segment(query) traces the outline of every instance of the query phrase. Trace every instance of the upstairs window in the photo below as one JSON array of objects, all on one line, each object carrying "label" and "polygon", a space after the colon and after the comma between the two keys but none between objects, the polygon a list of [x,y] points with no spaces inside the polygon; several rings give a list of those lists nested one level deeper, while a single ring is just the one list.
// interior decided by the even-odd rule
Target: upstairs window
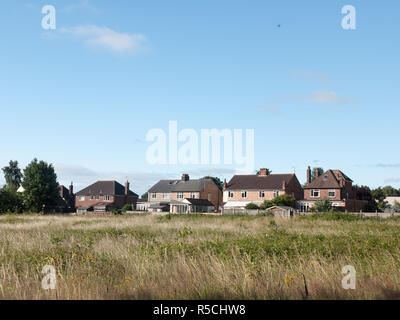
[{"label": "upstairs window", "polygon": [[264,198],[265,196],[265,191],[261,191],[260,190],[259,195],[260,198]]},{"label": "upstairs window", "polygon": [[85,196],[79,196],[79,201],[85,201]]},{"label": "upstairs window", "polygon": [[336,194],[335,190],[329,190],[328,195],[328,197],[334,198],[336,195]]},{"label": "upstairs window", "polygon": [[242,198],[247,198],[247,190],[242,190],[241,195]]},{"label": "upstairs window", "polygon": [[229,198],[233,198],[234,196],[234,192],[232,191],[228,191],[228,196]]},{"label": "upstairs window", "polygon": [[184,196],[183,192],[178,192],[177,195],[178,200],[179,199],[183,199],[184,197]]},{"label": "upstairs window", "polygon": [[316,189],[312,189],[311,192],[311,197],[316,198],[320,197],[320,190]]},{"label": "upstairs window", "polygon": [[105,195],[104,197],[104,201],[110,201],[110,196],[109,195]]},{"label": "upstairs window", "polygon": [[98,196],[97,194],[95,197],[96,200],[99,200],[100,198],[99,194]]},{"label": "upstairs window", "polygon": [[190,198],[194,198],[192,199],[196,198],[196,193],[195,192],[191,192],[190,194]]},{"label": "upstairs window", "polygon": [[273,194],[274,196],[274,198],[279,196],[280,194],[279,190],[275,190]]},{"label": "upstairs window", "polygon": [[154,198],[158,197],[157,196],[157,193],[151,193],[151,197]]}]

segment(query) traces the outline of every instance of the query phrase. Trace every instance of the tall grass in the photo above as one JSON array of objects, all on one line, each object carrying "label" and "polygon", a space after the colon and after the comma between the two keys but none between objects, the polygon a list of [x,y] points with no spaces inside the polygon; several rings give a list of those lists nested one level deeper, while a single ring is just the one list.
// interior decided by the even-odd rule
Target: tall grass
[{"label": "tall grass", "polygon": [[[81,217],[47,216],[0,216],[0,299],[396,299],[400,297],[400,219],[349,218],[345,216],[318,215],[287,220],[267,217],[178,215],[158,217],[147,216]],[[46,265],[53,265],[57,272],[57,290],[42,290],[41,283],[43,277],[42,268]],[[354,266],[357,272],[356,290],[346,290],[342,288],[342,268],[345,264]],[[305,290],[305,282],[308,288],[308,296]]]}]

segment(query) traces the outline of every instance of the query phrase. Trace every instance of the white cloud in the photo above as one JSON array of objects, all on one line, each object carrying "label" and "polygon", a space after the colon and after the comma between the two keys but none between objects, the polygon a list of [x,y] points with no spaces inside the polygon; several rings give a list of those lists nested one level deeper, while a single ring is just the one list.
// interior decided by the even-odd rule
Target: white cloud
[{"label": "white cloud", "polygon": [[297,97],[304,102],[309,102],[323,104],[335,104],[339,105],[342,104],[346,104],[350,102],[350,100],[346,98],[338,96],[336,92],[332,91],[318,91],[308,95],[304,95]]},{"label": "white cloud", "polygon": [[139,53],[146,50],[145,44],[146,42],[146,36],[139,34],[119,33],[107,27],[100,27],[93,25],[88,26],[79,26],[66,28],[62,28],[61,32],[71,35],[81,40],[86,44],[93,47],[102,48],[106,49],[114,53]]}]

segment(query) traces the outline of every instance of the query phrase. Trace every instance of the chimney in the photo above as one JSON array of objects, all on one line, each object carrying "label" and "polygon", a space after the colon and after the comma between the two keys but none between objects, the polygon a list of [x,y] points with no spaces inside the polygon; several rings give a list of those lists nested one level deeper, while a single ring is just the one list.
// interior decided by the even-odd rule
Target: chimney
[{"label": "chimney", "polygon": [[312,167],[308,166],[307,171],[307,184],[310,184],[311,182],[311,168]]},{"label": "chimney", "polygon": [[269,174],[268,169],[266,168],[261,168],[259,171],[259,176],[268,176]]},{"label": "chimney", "polygon": [[73,183],[72,181],[69,187],[69,195],[72,196],[73,196]]},{"label": "chimney", "polygon": [[227,187],[227,184],[226,179],[224,179],[223,189],[224,191]]},{"label": "chimney", "polygon": [[64,197],[63,190],[63,186],[61,185],[59,185],[59,194],[62,199]]},{"label": "chimney", "polygon": [[184,181],[189,181],[189,175],[187,174],[182,174],[182,176],[181,180]]},{"label": "chimney", "polygon": [[287,181],[283,180],[282,185],[282,189],[285,190],[286,188],[286,182]]},{"label": "chimney", "polygon": [[318,178],[319,176],[319,172],[318,168],[315,168],[315,178]]},{"label": "chimney", "polygon": [[129,188],[130,186],[129,181],[126,181],[125,186],[125,195],[128,195],[129,193]]}]

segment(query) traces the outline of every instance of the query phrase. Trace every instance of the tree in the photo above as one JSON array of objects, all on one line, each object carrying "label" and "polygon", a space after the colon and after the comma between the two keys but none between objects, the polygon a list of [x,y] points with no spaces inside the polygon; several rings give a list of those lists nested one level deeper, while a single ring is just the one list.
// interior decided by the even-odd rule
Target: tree
[{"label": "tree", "polygon": [[0,192],[0,212],[1,214],[6,213],[22,213],[24,209],[22,195],[14,191],[7,188],[3,188]]},{"label": "tree", "polygon": [[206,176],[201,179],[212,179],[217,186],[220,190],[223,190],[223,182],[217,177]]},{"label": "tree", "polygon": [[400,203],[397,201],[394,202],[394,207],[398,210],[400,210]]},{"label": "tree", "polygon": [[386,199],[386,197],[385,193],[381,187],[378,188],[373,190],[372,189],[371,193],[374,199],[376,200],[377,204],[377,208],[381,211],[386,204],[385,197]]},{"label": "tree", "polygon": [[24,169],[24,179],[22,185],[25,190],[24,193],[24,198],[26,206],[33,212],[46,212],[55,206],[59,197],[59,193],[56,173],[52,164],[50,165],[43,161],[39,162],[36,158]]},{"label": "tree", "polygon": [[311,209],[314,212],[328,212],[332,209],[332,205],[329,199],[321,199],[323,200],[318,200],[316,201]]},{"label": "tree", "polygon": [[319,176],[323,174],[324,172],[323,168],[321,167],[314,167],[311,172],[311,182],[315,180],[316,178],[316,170],[318,170]]},{"label": "tree", "polygon": [[141,197],[141,199],[146,200],[147,202],[148,198],[148,192],[144,193]]},{"label": "tree", "polygon": [[369,212],[374,212],[379,209],[378,208],[377,202],[375,200],[369,187],[367,186],[360,186],[355,185],[353,187],[355,198],[355,199],[359,200],[368,201],[364,208],[364,211]]},{"label": "tree", "polygon": [[15,191],[20,187],[23,176],[21,171],[18,166],[18,161],[12,161],[12,159],[9,163],[9,166],[2,168],[7,186],[8,189],[9,187],[9,190]]},{"label": "tree", "polygon": [[293,198],[289,195],[282,195],[276,197],[272,200],[266,200],[261,204],[260,208],[263,209],[267,209],[274,206],[287,206],[292,207],[293,205]]},{"label": "tree", "polygon": [[245,207],[245,209],[252,210],[260,209],[258,208],[260,207],[255,204],[253,203],[248,203]]}]

